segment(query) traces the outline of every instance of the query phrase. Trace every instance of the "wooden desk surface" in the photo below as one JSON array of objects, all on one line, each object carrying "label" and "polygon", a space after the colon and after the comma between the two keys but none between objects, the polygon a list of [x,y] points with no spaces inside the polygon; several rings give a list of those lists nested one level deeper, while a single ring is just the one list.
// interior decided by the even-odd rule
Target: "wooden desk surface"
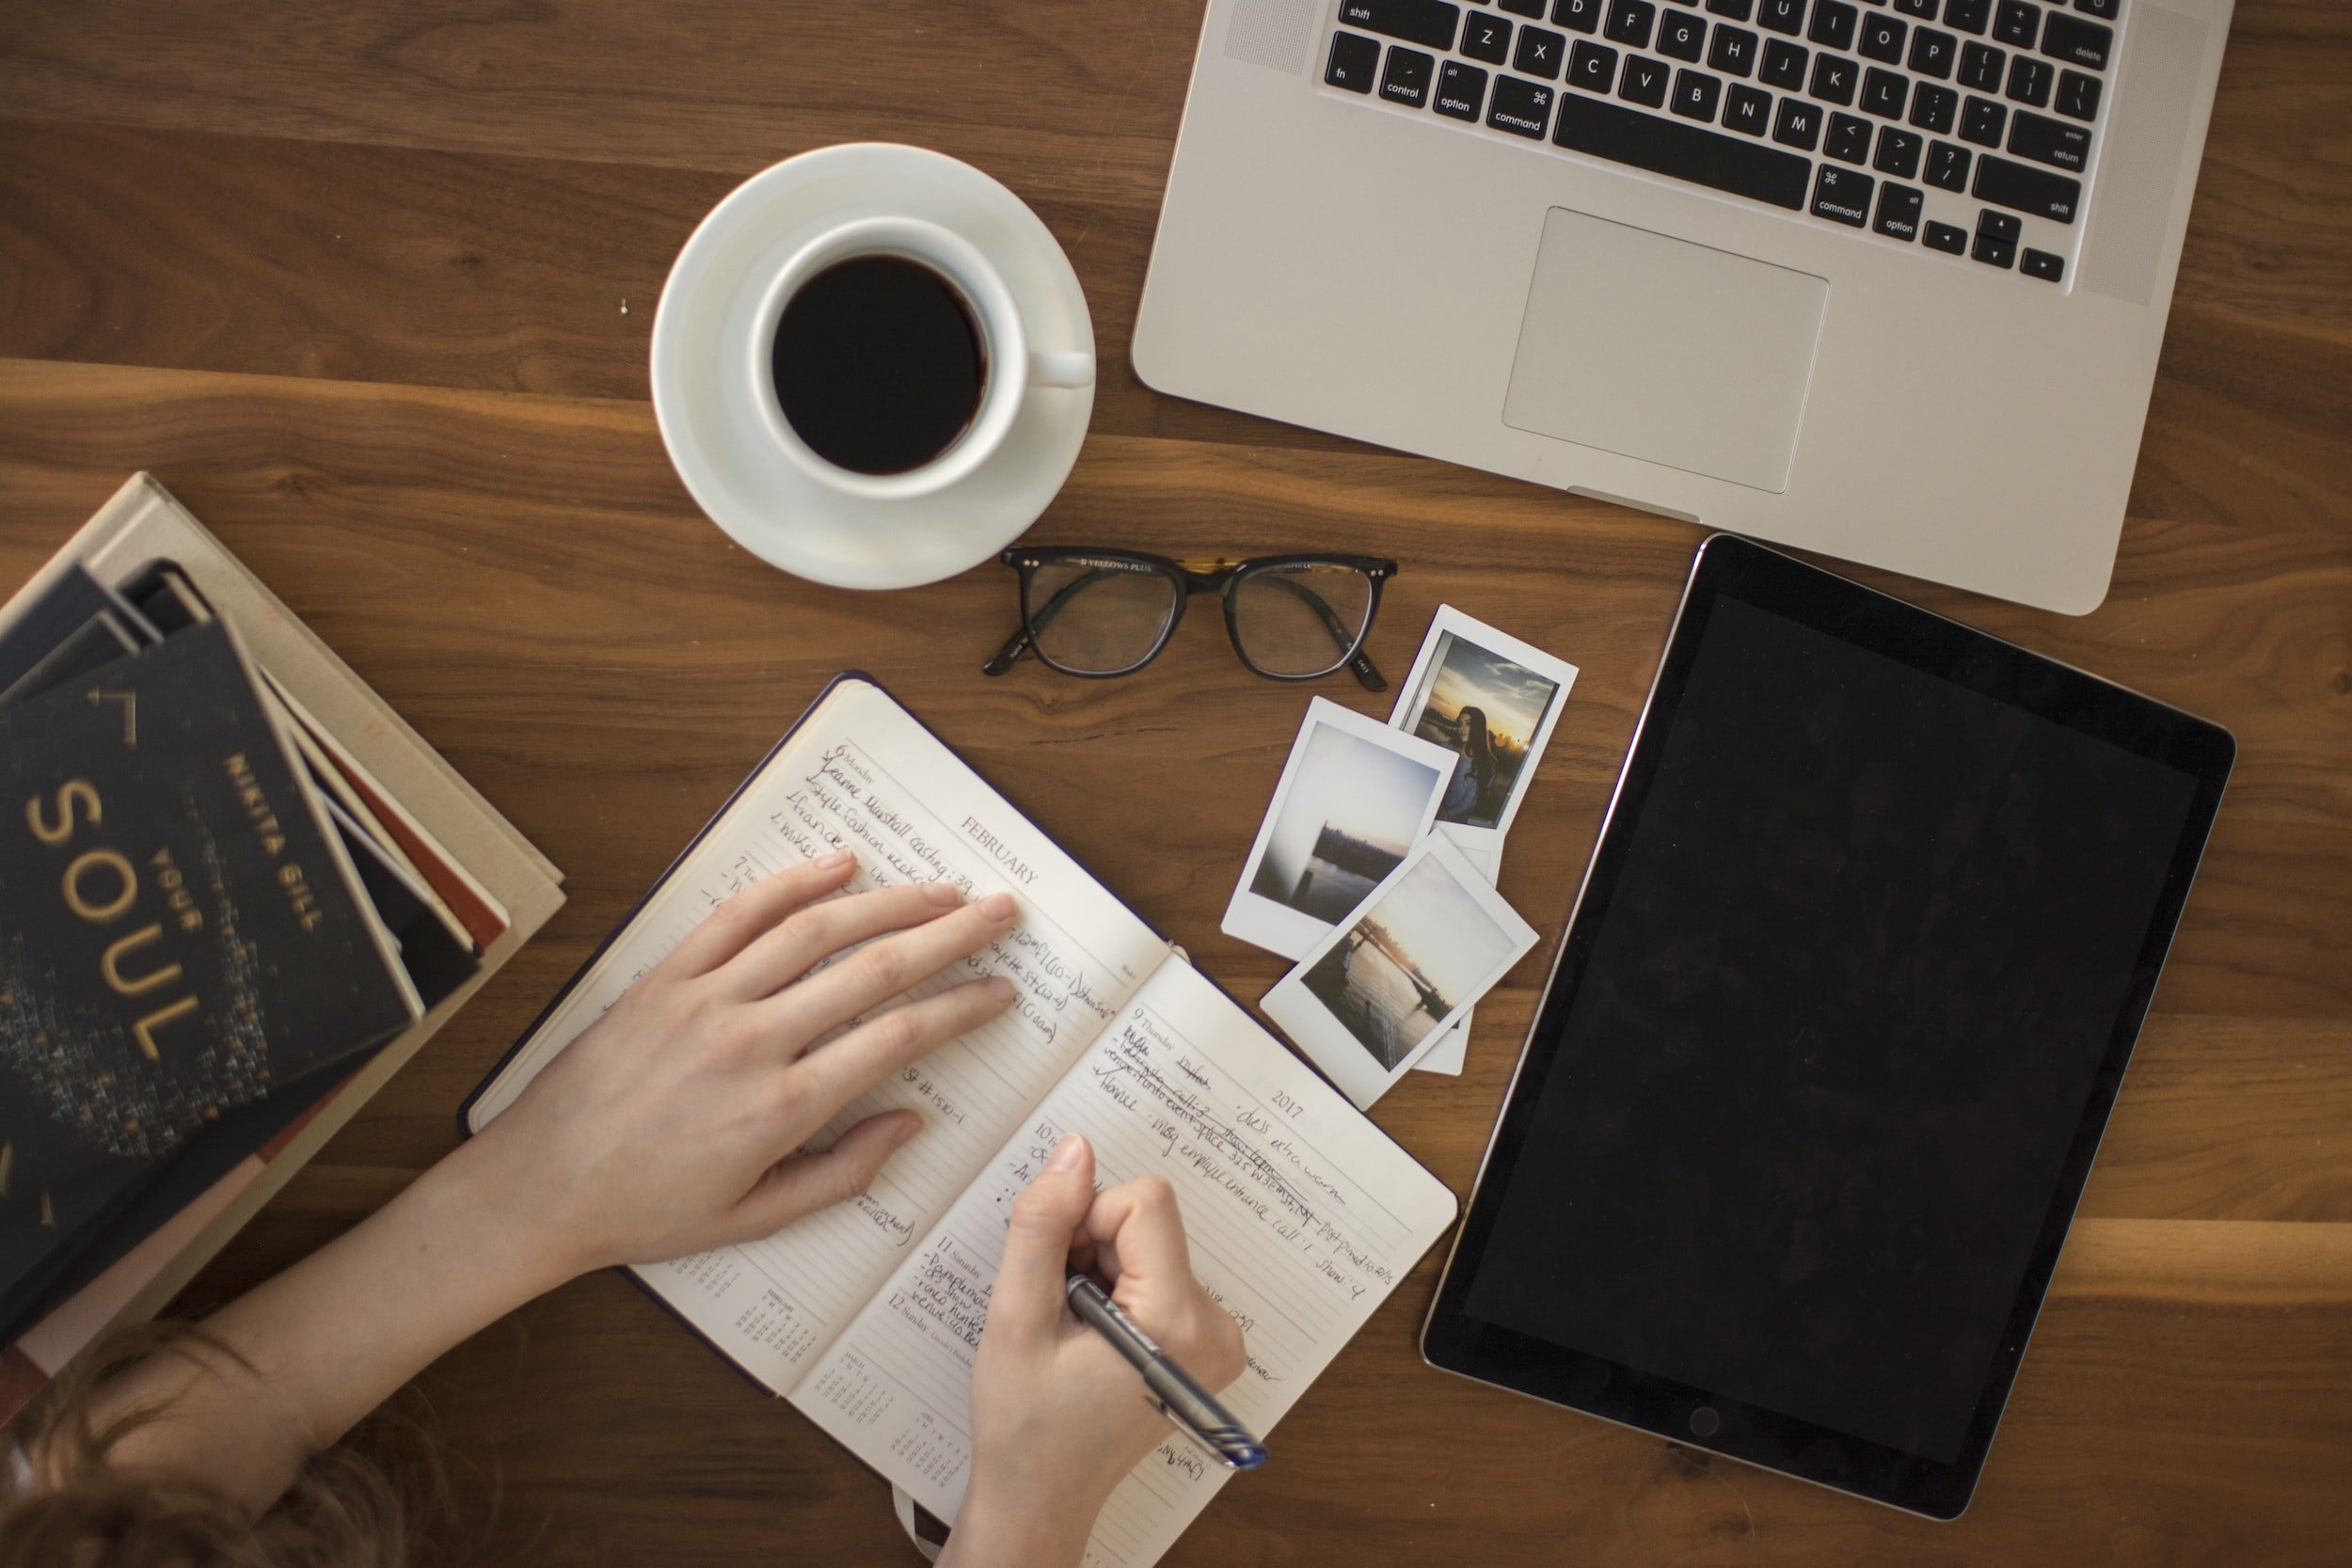
[{"label": "wooden desk surface", "polygon": [[[609,0],[463,6],[448,0],[18,0],[0,8],[0,584],[19,582],[135,467],[151,467],[570,876],[564,912],[199,1281],[199,1302],[251,1284],[356,1220],[452,1145],[456,1102],[832,671],[873,670],[1237,992],[1257,996],[1281,966],[1217,933],[1216,919],[1296,723],[1302,693],[1247,676],[1205,623],[1140,678],[1096,684],[976,668],[1011,626],[1009,576],[992,566],[916,593],[868,598],[815,588],[758,565],[698,515],[665,461],[646,398],[646,333],[665,269],[696,219],[736,182],[775,159],[840,139],[912,140],[976,162],[1028,199],[1069,249],[1092,302],[1104,371],[1091,437],[1037,536],[1178,552],[1315,546],[1375,550],[1403,562],[1372,650],[1400,674],[1435,604],[1450,600],[1575,659],[1584,672],[1516,832],[1502,887],[1552,942],[1585,859],[1698,533],[1658,518],[1154,395],[1127,370],[1126,349],[1198,28],[1200,0],[971,0],[937,7]],[[2077,621],[1862,573],[1922,602],[2226,723],[2243,748],[2233,787],[1973,1511],[1937,1526],[1432,1373],[1414,1349],[1437,1264],[1419,1270],[1279,1430],[1280,1463],[1227,1491],[1170,1563],[1446,1562],[2344,1563],[2352,1466],[2352,14],[2337,0],[2240,0],[2112,595]],[[763,1400],[619,1277],[563,1290],[454,1352],[424,1378],[448,1435],[500,1492],[485,1560],[594,1565],[904,1561],[880,1483],[784,1405]],[[1415,1078],[1376,1117],[1447,1181],[1467,1190],[1547,961],[1535,956],[1484,1006],[1462,1079]]]}]

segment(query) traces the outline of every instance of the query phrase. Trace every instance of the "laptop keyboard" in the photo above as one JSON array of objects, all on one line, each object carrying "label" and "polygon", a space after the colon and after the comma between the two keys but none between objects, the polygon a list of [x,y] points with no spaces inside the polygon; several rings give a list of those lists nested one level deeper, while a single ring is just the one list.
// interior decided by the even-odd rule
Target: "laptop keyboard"
[{"label": "laptop keyboard", "polygon": [[2074,253],[2124,0],[1341,0],[1323,75],[1327,87],[1761,202],[1893,242],[2061,284]]}]

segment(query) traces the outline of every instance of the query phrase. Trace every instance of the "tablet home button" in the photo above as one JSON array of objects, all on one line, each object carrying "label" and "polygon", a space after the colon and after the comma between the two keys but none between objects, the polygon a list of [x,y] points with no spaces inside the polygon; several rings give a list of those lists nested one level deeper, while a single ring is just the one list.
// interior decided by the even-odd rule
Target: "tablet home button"
[{"label": "tablet home button", "polygon": [[1719,1432],[1722,1424],[1719,1413],[1712,1406],[1701,1406],[1693,1411],[1689,1418],[1690,1431],[1700,1438],[1711,1437]]}]

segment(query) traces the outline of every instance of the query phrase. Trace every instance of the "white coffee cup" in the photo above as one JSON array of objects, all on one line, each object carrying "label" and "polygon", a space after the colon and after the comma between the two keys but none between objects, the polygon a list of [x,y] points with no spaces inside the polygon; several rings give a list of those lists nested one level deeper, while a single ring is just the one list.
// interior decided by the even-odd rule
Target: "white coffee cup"
[{"label": "white coffee cup", "polygon": [[[808,241],[788,258],[763,295],[742,364],[752,400],[773,441],[812,481],[849,496],[876,499],[902,499],[937,493],[970,475],[996,451],[1017,420],[1032,388],[1087,388],[1094,381],[1095,362],[1090,349],[1069,352],[1032,351],[1018,305],[998,272],[970,241],[937,224],[913,217],[881,216],[848,221]],[[786,420],[776,395],[772,356],[774,340],[785,309],[803,286],[829,267],[854,257],[889,255],[914,261],[940,275],[959,294],[981,338],[985,378],[974,417],[960,436],[938,455],[915,468],[893,474],[866,474],[834,464],[810,448]]]}]

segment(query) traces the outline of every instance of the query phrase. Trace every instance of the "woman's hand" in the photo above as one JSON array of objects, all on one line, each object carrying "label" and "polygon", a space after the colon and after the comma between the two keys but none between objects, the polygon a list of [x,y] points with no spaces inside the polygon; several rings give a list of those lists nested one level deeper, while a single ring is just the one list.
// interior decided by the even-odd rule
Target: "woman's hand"
[{"label": "woman's hand", "polygon": [[1083,1138],[1072,1133],[1015,1204],[973,1375],[973,1476],[943,1561],[965,1565],[1077,1563],[1096,1515],[1111,1489],[1171,1431],[1148,1396],[1138,1372],[1068,1307],[1064,1281],[1071,1267],[1088,1267],[1111,1285],[1111,1296],[1133,1320],[1212,1391],[1232,1382],[1245,1367],[1242,1331],[1194,1278],[1174,1192],[1163,1178],[1147,1178],[1095,1194],[1093,1151]]},{"label": "woman's hand", "polygon": [[[849,1102],[916,1058],[999,1015],[1014,998],[1006,979],[975,980],[877,1013],[870,1010],[961,959],[1010,927],[1016,912],[1011,895],[997,893],[970,906],[946,883],[902,886],[826,901],[853,874],[854,858],[844,852],[776,873],[726,901],[546,1068],[509,1109],[452,1160],[472,1159],[477,1176],[516,1199],[516,1245],[557,1247],[548,1268],[559,1277],[611,1264],[656,1261],[770,1235],[807,1213],[862,1193],[886,1160],[922,1128],[911,1110],[866,1117],[822,1152],[795,1153]],[[811,1042],[862,1014],[864,1022],[812,1053]],[[819,962],[864,941],[868,946],[813,975]]]}]

